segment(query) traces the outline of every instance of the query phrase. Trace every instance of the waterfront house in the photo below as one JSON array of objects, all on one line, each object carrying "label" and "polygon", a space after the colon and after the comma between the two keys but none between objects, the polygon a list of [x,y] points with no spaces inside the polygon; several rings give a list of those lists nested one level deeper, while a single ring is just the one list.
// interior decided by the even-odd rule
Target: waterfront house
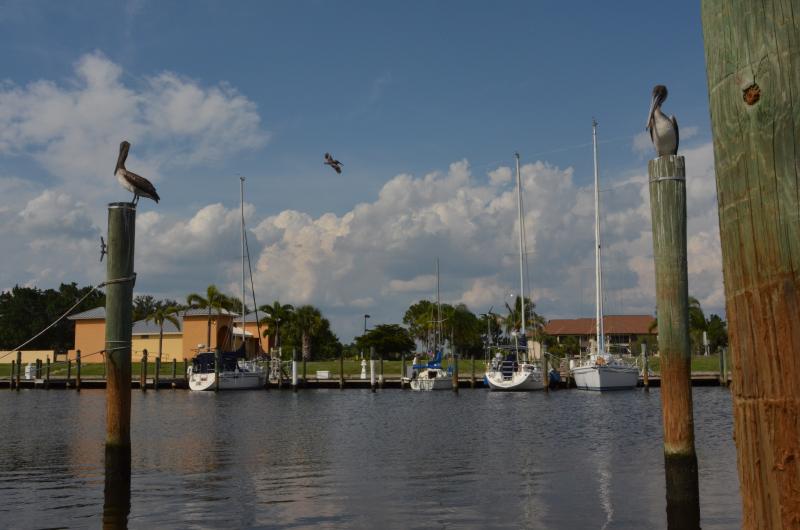
[{"label": "waterfront house", "polygon": [[[630,351],[632,344],[647,337],[657,338],[657,330],[654,326],[655,318],[650,315],[605,315],[603,319],[604,332],[607,342],[613,351],[623,353],[639,353]],[[596,336],[596,318],[576,318],[574,319],[555,319],[548,321],[544,329],[546,334],[556,339],[559,343],[567,337],[575,337],[580,344],[581,351],[587,352]]]}]

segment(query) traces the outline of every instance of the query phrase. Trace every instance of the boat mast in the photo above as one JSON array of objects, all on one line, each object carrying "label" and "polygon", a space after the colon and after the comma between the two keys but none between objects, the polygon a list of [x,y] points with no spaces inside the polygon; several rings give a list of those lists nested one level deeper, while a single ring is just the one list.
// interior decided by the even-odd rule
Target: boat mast
[{"label": "boat mast", "polygon": [[245,177],[240,176],[240,193],[241,215],[241,237],[242,259],[242,296],[241,300],[242,305],[241,309],[242,319],[241,327],[242,337],[242,345],[245,345],[245,238],[244,207],[243,192],[243,188]]},{"label": "boat mast", "polygon": [[[520,289],[521,311],[521,328],[523,338],[526,337],[525,302],[524,276],[523,271],[524,247],[523,231],[522,198],[520,167],[520,158],[519,153],[515,152],[516,171],[517,181],[518,207],[519,231],[519,251],[520,261],[519,265],[520,275]],[[527,351],[527,342],[526,349]]]},{"label": "boat mast", "polygon": [[605,354],[604,342],[603,319],[602,281],[601,260],[600,225],[599,200],[599,185],[596,131],[597,123],[593,117],[592,127],[593,129],[592,134],[594,166],[594,190],[595,212],[595,261],[596,283],[596,323],[597,345],[597,356]]},{"label": "boat mast", "polygon": [[442,324],[440,301],[439,267],[439,258],[437,257],[435,262],[436,266],[436,288],[437,310],[437,314],[435,330],[434,335],[434,356],[439,346],[438,342],[441,331],[441,322]]}]

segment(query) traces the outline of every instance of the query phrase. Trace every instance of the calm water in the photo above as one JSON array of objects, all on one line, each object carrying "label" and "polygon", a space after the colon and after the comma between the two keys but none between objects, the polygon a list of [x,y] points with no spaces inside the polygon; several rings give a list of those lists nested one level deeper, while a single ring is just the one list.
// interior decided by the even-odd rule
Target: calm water
[{"label": "calm water", "polygon": [[[311,390],[294,394],[289,391],[214,393],[163,390],[133,393],[133,450],[129,526],[135,528],[355,527],[360,528],[667,528],[659,390],[599,394],[579,391],[507,394],[462,388],[461,392],[413,393],[409,391]],[[101,527],[104,497],[104,391],[21,390],[0,392],[0,526],[6,528]],[[729,392],[721,388],[694,388],[702,525],[704,529],[738,527],[741,518]]]}]

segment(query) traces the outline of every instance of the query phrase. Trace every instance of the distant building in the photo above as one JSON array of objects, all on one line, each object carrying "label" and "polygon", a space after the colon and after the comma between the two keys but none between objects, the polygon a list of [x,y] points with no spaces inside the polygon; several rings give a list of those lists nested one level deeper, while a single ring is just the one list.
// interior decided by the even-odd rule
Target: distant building
[{"label": "distant building", "polygon": [[[657,330],[654,326],[655,318],[650,315],[605,315],[603,319],[604,334],[607,343],[614,352],[623,353],[639,353],[630,351],[631,344],[646,337],[656,338]],[[582,352],[589,351],[591,343],[596,339],[596,318],[578,318],[576,319],[555,319],[548,321],[544,329],[546,334],[556,339],[559,343],[568,337],[574,337],[579,341]]]},{"label": "distant building", "polygon": [[[205,309],[189,309],[178,313],[177,318],[180,326],[176,327],[172,322],[166,321],[163,328],[162,362],[170,362],[174,358],[180,361],[193,358],[199,350],[206,348],[209,313]],[[211,312],[211,350],[219,347],[224,350],[230,350],[238,348],[244,338],[248,355],[254,355],[268,349],[268,338],[264,337],[259,341],[255,312],[245,316],[244,327],[240,316],[224,310],[220,313]],[[76,350],[81,350],[83,356],[105,349],[105,307],[99,307],[67,317],[75,322],[75,348],[68,352],[70,359],[74,359]],[[133,323],[132,334],[132,352],[136,361],[146,348],[151,358],[158,354],[159,326],[151,321],[141,320]],[[260,329],[262,335],[266,329],[266,325],[262,325]],[[101,362],[99,359],[86,362]]]}]

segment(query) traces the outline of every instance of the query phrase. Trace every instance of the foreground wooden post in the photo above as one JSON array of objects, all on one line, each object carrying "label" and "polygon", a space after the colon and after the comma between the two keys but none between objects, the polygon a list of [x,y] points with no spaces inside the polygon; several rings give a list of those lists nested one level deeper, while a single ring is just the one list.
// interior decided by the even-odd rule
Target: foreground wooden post
[{"label": "foreground wooden post", "polygon": [[800,231],[800,152],[797,145],[800,122],[800,34],[796,2],[774,2],[763,0],[702,0],[702,15],[718,197],[719,221],[730,348],[727,362],[732,368],[732,390],[734,413],[734,437],[737,447],[744,528],[790,528],[800,524],[800,387],[797,383],[800,378]]},{"label": "foreground wooden post", "polygon": [[643,371],[642,373],[644,390],[649,392],[649,372],[647,352],[647,347],[646,343],[641,343],[641,351]]},{"label": "foreground wooden post", "polygon": [[105,343],[107,372],[106,406],[106,447],[121,448],[129,457],[130,439],[131,381],[132,294],[135,281],[134,265],[135,220],[135,206],[130,203],[110,203],[108,210],[108,245],[106,291],[106,312]]},{"label": "foreground wooden post", "polygon": [[16,364],[17,368],[16,377],[16,389],[19,390],[20,388],[21,375],[22,367],[22,362],[21,358],[22,354],[21,351],[17,351],[17,359]]},{"label": "foreground wooden post", "polygon": [[81,355],[81,351],[77,349],[76,354],[76,390],[80,392],[81,386],[81,372],[82,364]]},{"label": "foreground wooden post", "polygon": [[141,360],[140,379],[140,391],[146,391],[146,383],[148,368],[148,350],[144,348]]}]

